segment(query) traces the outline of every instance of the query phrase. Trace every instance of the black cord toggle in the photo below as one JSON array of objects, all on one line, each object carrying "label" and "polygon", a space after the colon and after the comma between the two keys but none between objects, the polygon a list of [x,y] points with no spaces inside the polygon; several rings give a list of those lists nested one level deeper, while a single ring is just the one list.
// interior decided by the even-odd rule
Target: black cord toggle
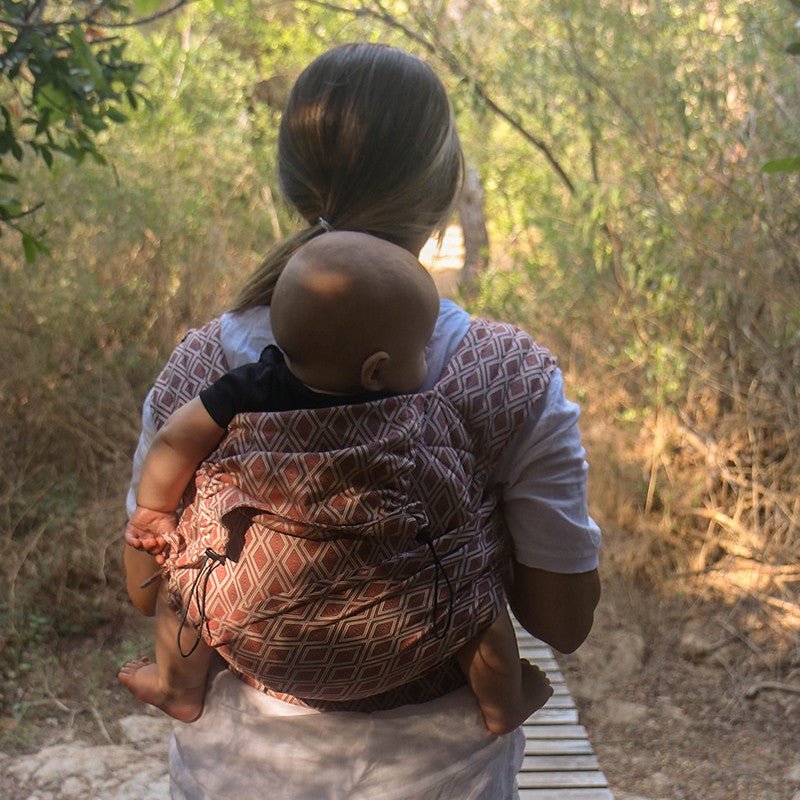
[{"label": "black cord toggle", "polygon": [[[436,639],[442,639],[448,631],[452,620],[454,597],[454,593],[451,582],[437,553],[431,537],[429,531],[426,529],[419,532],[414,539],[418,542],[426,544],[430,550],[435,564],[434,583],[433,626],[433,632]],[[443,631],[437,631],[438,604],[439,602],[439,576],[440,572],[444,579],[449,592],[447,617]]]},{"label": "black cord toggle", "polygon": [[[192,584],[187,605],[183,612],[177,635],[177,645],[180,655],[184,658],[190,657],[198,647],[202,636],[202,629],[204,622],[210,639],[210,629],[206,615],[206,604],[208,583],[212,572],[218,566],[225,563],[227,557],[217,553],[210,547],[205,550],[204,560]],[[184,652],[181,643],[181,634],[186,624],[189,608],[193,599],[196,603],[200,616],[200,620],[197,630],[197,638],[188,652]],[[201,580],[202,584],[201,594],[196,596]]]}]

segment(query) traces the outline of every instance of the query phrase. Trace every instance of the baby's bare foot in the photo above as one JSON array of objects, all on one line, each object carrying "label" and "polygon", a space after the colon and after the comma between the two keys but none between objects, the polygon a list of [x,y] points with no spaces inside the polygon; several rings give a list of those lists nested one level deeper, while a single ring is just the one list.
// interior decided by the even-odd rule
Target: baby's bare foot
[{"label": "baby's bare foot", "polygon": [[521,692],[523,704],[528,709],[526,718],[544,706],[553,694],[553,689],[545,672],[525,659],[520,659],[522,685]]},{"label": "baby's bare foot", "polygon": [[128,661],[122,668],[117,676],[119,681],[139,700],[159,708],[170,716],[184,722],[191,722],[197,719],[203,711],[203,693],[187,692],[185,696],[177,697],[164,691],[160,684],[157,665],[146,658],[144,659]]},{"label": "baby's bare foot", "polygon": [[553,690],[545,673],[526,659],[520,659],[521,679],[518,696],[514,697],[509,696],[506,702],[498,706],[491,706],[484,703],[480,703],[486,726],[490,732],[500,735],[510,733],[522,724],[536,711],[543,707],[553,694]]}]

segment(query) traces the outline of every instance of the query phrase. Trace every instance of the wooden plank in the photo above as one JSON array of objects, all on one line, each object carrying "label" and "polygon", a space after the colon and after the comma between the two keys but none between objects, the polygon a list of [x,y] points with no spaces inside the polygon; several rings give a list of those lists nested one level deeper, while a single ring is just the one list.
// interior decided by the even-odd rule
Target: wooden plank
[{"label": "wooden plank", "polygon": [[587,739],[586,730],[582,725],[536,725],[532,723],[527,723],[522,726],[522,731],[525,735],[525,739]]},{"label": "wooden plank", "polygon": [[518,639],[524,640],[526,644],[550,649],[549,645],[542,641],[535,638],[529,633],[517,622],[512,618],[513,627]]},{"label": "wooden plank", "polygon": [[565,709],[574,709],[575,707],[573,700],[568,694],[560,695],[553,694],[547,702],[544,707],[552,709],[556,708]]},{"label": "wooden plank", "polygon": [[567,793],[562,789],[521,788],[518,796],[520,800],[614,800],[613,795],[609,789],[605,788],[571,788]]},{"label": "wooden plank", "polygon": [[588,771],[599,771],[599,764],[597,758],[593,755],[556,754],[558,755],[531,755],[524,757],[521,772]]},{"label": "wooden plank", "polygon": [[533,724],[543,725],[558,724],[578,724],[578,711],[574,708],[549,708],[546,706],[535,712],[530,719]]},{"label": "wooden plank", "polygon": [[569,772],[528,772],[522,771],[518,773],[517,780],[519,788],[547,788],[554,789],[559,788],[564,789],[581,788],[607,788],[608,784],[602,772],[595,770],[593,771]]},{"label": "wooden plank", "polygon": [[521,655],[532,660],[539,660],[539,659],[557,662],[551,650],[545,647],[531,646],[523,642],[518,642],[518,648]]},{"label": "wooden plank", "polygon": [[588,740],[585,728],[581,725],[541,725],[530,723],[526,723],[523,727],[523,732],[526,739],[583,739]]},{"label": "wooden plank", "polygon": [[554,690],[553,697],[522,726],[525,739],[525,753],[522,766],[517,778],[520,800],[614,800],[583,726],[579,724],[578,714],[564,678],[550,648],[532,637],[515,625],[521,657],[528,659],[546,672]]},{"label": "wooden plank", "polygon": [[524,657],[534,659],[543,659],[555,661],[557,662],[555,655],[550,648],[537,645],[532,645],[523,639],[518,638],[518,648]]},{"label": "wooden plank", "polygon": [[532,657],[521,652],[520,654],[522,658],[526,658],[541,669],[550,675],[551,674],[560,674],[559,666],[553,659],[537,658]]},{"label": "wooden plank", "polygon": [[520,651],[525,653],[527,657],[538,657],[552,660],[556,660],[553,652],[549,646],[533,643],[529,640],[518,635],[518,647]]},{"label": "wooden plank", "polygon": [[525,755],[591,755],[593,752],[591,744],[587,739],[530,739],[525,741],[525,747],[524,751]]}]

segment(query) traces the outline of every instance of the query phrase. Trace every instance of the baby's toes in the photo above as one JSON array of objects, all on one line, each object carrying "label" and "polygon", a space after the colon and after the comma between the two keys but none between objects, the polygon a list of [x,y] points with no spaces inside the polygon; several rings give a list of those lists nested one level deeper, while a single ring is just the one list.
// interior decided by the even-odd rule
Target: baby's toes
[{"label": "baby's toes", "polygon": [[146,657],[142,657],[144,658],[131,660],[125,663],[119,671],[119,675],[130,675],[134,673],[144,666],[150,663],[150,659]]}]

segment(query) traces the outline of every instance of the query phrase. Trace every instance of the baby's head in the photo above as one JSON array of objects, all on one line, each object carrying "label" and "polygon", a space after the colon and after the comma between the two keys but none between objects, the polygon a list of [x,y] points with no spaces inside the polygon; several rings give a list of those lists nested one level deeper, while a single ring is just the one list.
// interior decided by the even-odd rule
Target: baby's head
[{"label": "baby's head", "polygon": [[393,244],[366,234],[347,231],[336,231],[321,235],[303,246],[289,260],[276,285],[271,304],[271,323],[276,342],[286,357],[288,366],[298,379],[312,388],[324,391],[350,393],[366,390],[405,393],[416,391],[424,381],[427,371],[425,350],[434,328],[439,309],[438,293],[430,275],[411,253]]}]

